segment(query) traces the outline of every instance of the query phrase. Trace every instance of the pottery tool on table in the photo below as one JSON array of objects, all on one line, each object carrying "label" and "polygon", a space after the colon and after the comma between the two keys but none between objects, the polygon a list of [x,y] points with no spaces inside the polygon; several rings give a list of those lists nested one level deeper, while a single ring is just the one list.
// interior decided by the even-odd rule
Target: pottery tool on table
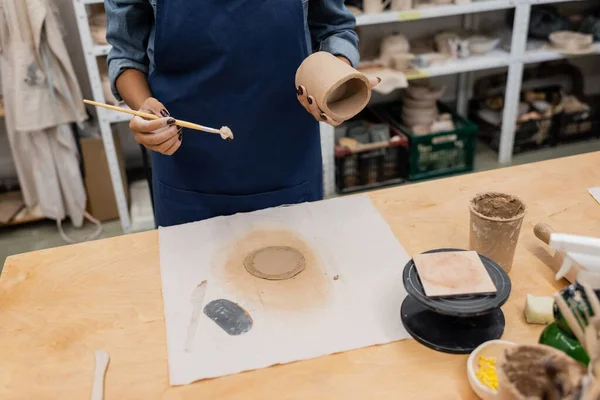
[{"label": "pottery tool on table", "polygon": [[106,372],[109,362],[109,355],[106,351],[102,350],[97,350],[95,353],[95,365],[94,378],[91,397],[91,400],[102,400],[104,397],[104,381]]},{"label": "pottery tool on table", "polygon": [[[414,260],[410,260],[403,270],[403,282],[408,294],[401,307],[401,316],[403,325],[414,338],[422,344],[435,350],[455,354],[465,354],[469,353],[486,341],[497,339],[502,336],[505,325],[504,314],[500,308],[508,299],[511,289],[511,283],[507,274],[500,265],[486,257],[479,255],[481,261],[495,288],[495,293],[472,295],[457,295],[450,297],[429,297],[426,293]],[[460,252],[460,249],[438,249],[430,251],[424,254],[448,253]]]},{"label": "pottery tool on table", "polygon": [[[224,126],[219,129],[212,128],[189,122],[180,120],[175,120],[175,125],[191,129],[220,135],[222,139],[234,139],[233,134],[230,128]],[[99,107],[136,116],[150,120],[155,120],[162,117],[147,113],[119,107],[88,100],[82,100],[87,104]]]},{"label": "pottery tool on table", "polygon": [[192,305],[192,313],[189,325],[188,326],[187,334],[185,344],[185,351],[187,352],[191,351],[192,346],[195,335],[197,328],[198,323],[198,319],[201,313],[204,299],[206,291],[207,281],[203,280],[194,290],[190,298],[190,301]]}]

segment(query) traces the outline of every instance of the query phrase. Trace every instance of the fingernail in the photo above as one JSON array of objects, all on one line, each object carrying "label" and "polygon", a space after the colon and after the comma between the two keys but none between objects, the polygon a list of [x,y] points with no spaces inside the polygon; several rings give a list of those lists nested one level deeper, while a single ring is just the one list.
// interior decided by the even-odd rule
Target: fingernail
[{"label": "fingernail", "polygon": [[299,96],[303,95],[303,90],[301,86],[300,85],[297,89],[297,93]]},{"label": "fingernail", "polygon": [[176,122],[176,120],[172,118],[171,118],[167,120],[167,124],[170,125],[174,125]]},{"label": "fingernail", "polygon": [[320,116],[323,121],[326,121],[327,119],[327,117],[325,113],[321,113]]},{"label": "fingernail", "polygon": [[379,84],[382,80],[380,77],[377,77],[378,81]]},{"label": "fingernail", "polygon": [[163,117],[167,117],[170,116],[170,115],[166,109],[164,109],[160,111],[160,113]]},{"label": "fingernail", "polygon": [[312,96],[308,96],[308,97],[307,99],[309,104],[312,105],[313,103]]}]

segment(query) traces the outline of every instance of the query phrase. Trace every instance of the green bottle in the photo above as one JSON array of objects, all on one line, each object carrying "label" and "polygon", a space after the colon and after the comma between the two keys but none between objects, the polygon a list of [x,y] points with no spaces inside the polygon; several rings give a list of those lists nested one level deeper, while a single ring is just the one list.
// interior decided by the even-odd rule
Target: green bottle
[{"label": "green bottle", "polygon": [[543,331],[538,342],[541,344],[547,345],[562,351],[571,357],[587,366],[590,360],[588,354],[578,341],[574,337],[560,329],[556,322],[555,322],[548,325]]}]

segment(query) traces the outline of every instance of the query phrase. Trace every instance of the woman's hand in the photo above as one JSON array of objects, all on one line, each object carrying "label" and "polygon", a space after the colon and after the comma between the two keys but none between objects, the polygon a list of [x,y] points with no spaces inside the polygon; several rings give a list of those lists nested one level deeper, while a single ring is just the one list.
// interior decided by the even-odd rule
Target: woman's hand
[{"label": "woman's hand", "polygon": [[181,127],[175,126],[175,119],[171,118],[165,107],[155,98],[148,97],[138,111],[156,115],[162,118],[154,120],[147,120],[137,116],[131,119],[129,126],[133,132],[136,142],[143,145],[150,150],[167,155],[173,155],[179,148],[182,141]]},{"label": "woman's hand", "polygon": [[[297,89],[297,96],[299,101],[302,105],[317,121],[324,122],[330,125],[334,126],[338,126],[345,121],[338,121],[334,120],[329,116],[324,113],[319,107],[316,102],[315,98],[309,94],[304,86],[299,86]],[[381,79],[379,78],[368,78],[372,88],[376,86],[380,83]],[[339,59],[345,62],[350,65],[350,62],[344,57],[338,57]]]}]

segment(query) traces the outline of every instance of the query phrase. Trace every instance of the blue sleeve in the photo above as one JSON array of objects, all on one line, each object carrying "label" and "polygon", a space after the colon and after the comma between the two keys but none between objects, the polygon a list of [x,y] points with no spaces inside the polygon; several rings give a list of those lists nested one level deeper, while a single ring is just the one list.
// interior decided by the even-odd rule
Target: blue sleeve
[{"label": "blue sleeve", "polygon": [[308,9],[308,24],[313,44],[313,49],[329,52],[337,56],[342,56],[348,59],[355,68],[359,62],[358,43],[358,36],[354,30],[356,24],[356,20],[354,16],[346,7],[343,0],[309,0]]},{"label": "blue sleeve", "polygon": [[135,69],[147,74],[149,69],[149,59],[147,53],[148,42],[154,22],[153,8],[147,0],[104,0],[107,17],[107,29],[106,38],[112,48],[107,57],[109,78],[112,92],[119,101],[122,99],[117,90],[115,84],[117,79],[125,69]]}]

